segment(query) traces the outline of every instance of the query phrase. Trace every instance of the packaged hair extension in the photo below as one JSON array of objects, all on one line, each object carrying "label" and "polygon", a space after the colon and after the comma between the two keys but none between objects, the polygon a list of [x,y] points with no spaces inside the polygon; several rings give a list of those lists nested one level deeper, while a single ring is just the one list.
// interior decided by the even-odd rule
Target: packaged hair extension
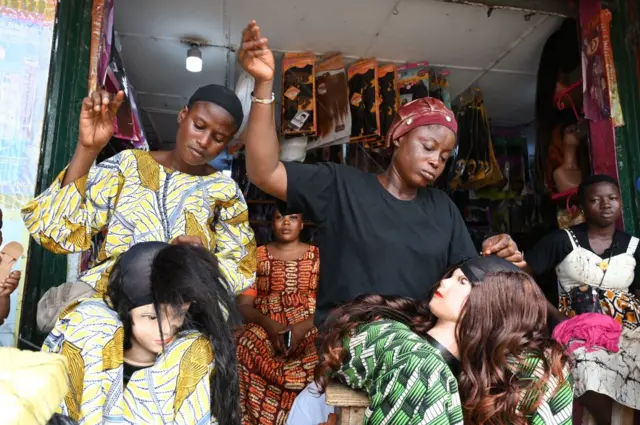
[{"label": "packaged hair extension", "polygon": [[385,141],[383,137],[379,136],[367,136],[369,137],[365,137],[358,140],[358,143],[362,143],[366,150],[373,150],[381,147],[384,146]]},{"label": "packaged hair extension", "polygon": [[440,81],[440,76],[438,72],[437,73],[432,67],[429,71],[430,82],[429,87],[429,96],[443,101],[442,89]]},{"label": "packaged hair extension", "polygon": [[423,63],[408,64],[398,68],[398,86],[400,101],[400,106],[417,99],[428,97],[430,93],[430,70],[427,62],[421,62]]},{"label": "packaged hair extension", "polygon": [[305,161],[308,142],[308,138],[303,136],[287,136],[289,137],[280,136],[279,139],[280,152],[279,159],[284,162],[303,162]]},{"label": "packaged hair extension", "polygon": [[503,179],[503,175],[495,156],[488,118],[481,90],[474,88],[460,98],[458,110],[456,116],[458,123],[458,151],[454,161],[454,173],[449,184],[450,188],[454,190],[461,188],[476,190],[500,183]]},{"label": "packaged hair extension", "polygon": [[349,97],[352,121],[351,141],[358,141],[364,137],[373,136],[380,136],[378,101],[378,93],[377,62],[375,59],[363,59],[351,65],[348,70]]},{"label": "packaged hair extension", "polygon": [[442,100],[445,105],[451,110],[451,95],[450,95],[448,79],[449,72],[448,70],[444,70],[438,73],[439,79],[440,88],[442,96]]},{"label": "packaged hair extension", "polygon": [[400,101],[397,86],[397,77],[396,66],[392,64],[389,64],[378,67],[378,74],[379,96],[380,134],[383,139],[386,135],[399,108]]},{"label": "packaged hair extension", "polygon": [[432,69],[430,71],[430,77],[429,96],[436,98],[442,101],[449,108],[451,108],[451,102],[449,90],[449,86],[448,79],[449,71],[445,70],[440,71]]},{"label": "packaged hair extension", "polygon": [[396,66],[392,64],[389,64],[378,67],[378,102],[380,135],[367,136],[359,140],[367,150],[376,151],[384,147],[385,143],[385,137],[399,108],[400,100],[397,85],[397,77]]},{"label": "packaged hair extension", "polygon": [[339,144],[348,143],[352,128],[351,111],[349,105],[349,90],[347,82],[347,74],[345,70],[342,54],[338,53],[332,53],[319,58],[315,67],[316,109],[316,137],[307,143],[307,149],[311,149]]},{"label": "packaged hair extension", "polygon": [[456,190],[463,187],[467,180],[467,164],[474,160],[471,156],[479,122],[479,115],[477,110],[474,106],[474,98],[467,99],[462,95],[458,101],[456,113],[456,119],[458,123],[458,132],[457,136],[458,144],[453,163],[450,172],[449,185],[452,190]]},{"label": "packaged hair extension", "polygon": [[313,54],[307,53],[300,54],[286,54],[282,60],[283,74],[283,93],[282,100],[281,133],[285,135],[312,135],[316,133],[315,88],[315,58]]}]

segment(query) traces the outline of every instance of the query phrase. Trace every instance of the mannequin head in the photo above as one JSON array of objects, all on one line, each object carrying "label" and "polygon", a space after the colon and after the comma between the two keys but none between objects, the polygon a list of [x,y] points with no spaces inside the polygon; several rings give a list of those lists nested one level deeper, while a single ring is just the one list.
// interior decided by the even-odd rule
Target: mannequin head
[{"label": "mannequin head", "polygon": [[210,341],[214,353],[215,373],[211,375],[211,413],[223,423],[240,424],[238,381],[235,352],[231,329],[240,323],[230,291],[220,271],[216,257],[204,248],[187,245],[171,245],[160,242],[147,242],[135,245],[119,257],[110,275],[106,301],[117,314],[124,327],[124,357],[142,365],[154,362],[157,354],[170,349],[173,340],[180,338],[180,331],[198,331]]},{"label": "mannequin head", "polygon": [[562,139],[562,147],[565,151],[567,150],[576,151],[580,144],[580,134],[578,121],[574,113],[571,109],[566,109],[559,112],[558,117],[558,130]]},{"label": "mannequin head", "polygon": [[429,308],[434,316],[439,320],[447,321],[457,323],[472,288],[472,284],[464,274],[462,270],[458,268],[441,280],[429,303]]},{"label": "mannequin head", "polygon": [[126,342],[130,354],[126,357],[139,364],[154,364],[157,355],[161,353],[166,346],[170,344],[181,329],[184,323],[186,315],[190,307],[190,303],[184,303],[182,309],[178,311],[174,311],[170,305],[160,305],[157,311],[153,304],[149,304],[133,308],[125,319],[130,322],[131,332],[129,337]]},{"label": "mannequin head", "polygon": [[577,133],[578,129],[576,124],[572,124],[564,127],[563,132],[563,147],[566,149],[571,149],[576,150],[580,143]]},{"label": "mannequin head", "polygon": [[[327,382],[323,378],[342,364],[345,354],[343,340],[361,324],[385,318],[407,324],[418,336],[435,335],[430,330],[449,329],[455,334],[460,355],[461,372],[458,378],[460,396],[464,405],[465,423],[493,423],[497,424],[526,423],[526,412],[518,412],[519,397],[513,395],[531,392],[543,398],[543,393],[534,390],[552,378],[563,379],[563,369],[566,359],[563,348],[551,339],[547,325],[547,303],[544,295],[532,278],[507,261],[494,256],[472,258],[450,271],[435,287],[430,301],[375,295],[364,296],[333,311],[324,326],[326,330],[322,336],[322,358],[316,370],[316,378],[322,386]],[[544,371],[539,382],[525,382],[518,380],[510,360],[537,353],[545,353]],[[443,321],[455,323],[455,327],[438,325]]]},{"label": "mannequin head", "polygon": [[[495,291],[491,286],[500,285],[499,281],[505,281],[514,286],[520,286],[524,284],[518,279],[512,279],[511,275],[518,276],[523,274],[516,266],[509,262],[494,256],[484,256],[470,259],[460,264],[460,266],[449,271],[435,287],[429,302],[429,309],[438,321],[454,322],[460,324],[462,316],[466,316],[472,321],[480,321],[480,317],[486,316],[487,312],[483,309],[474,308],[469,312],[469,306],[484,305],[491,311],[494,300],[484,300],[480,302],[473,302],[478,298],[485,298],[484,293]],[[499,275],[503,278],[496,280],[491,278]]]},{"label": "mannequin head", "polygon": [[553,171],[562,164],[562,152],[554,152],[556,120],[555,116],[557,109],[554,100],[557,94],[556,90],[559,82],[565,88],[575,81],[572,77],[575,69],[580,70],[580,56],[579,27],[578,22],[571,17],[563,21],[561,28],[549,37],[544,46],[540,57],[537,75],[535,115],[536,115],[536,143],[535,166],[536,183],[540,191],[544,190],[545,186],[550,185]]}]

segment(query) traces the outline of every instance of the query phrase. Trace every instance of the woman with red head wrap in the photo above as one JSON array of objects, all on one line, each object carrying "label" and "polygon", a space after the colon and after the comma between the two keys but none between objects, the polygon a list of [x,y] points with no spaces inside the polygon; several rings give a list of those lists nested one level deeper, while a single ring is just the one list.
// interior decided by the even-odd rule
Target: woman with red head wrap
[{"label": "woman with red head wrap", "polygon": [[[402,107],[390,129],[387,142],[394,150],[390,167],[380,175],[368,174],[354,168],[333,163],[315,164],[283,163],[278,160],[278,144],[272,106],[273,100],[274,57],[256,23],[252,22],[244,31],[239,59],[244,70],[254,77],[256,82],[246,139],[246,165],[249,179],[264,191],[304,211],[320,228],[318,243],[322,256],[315,323],[321,324],[330,310],[366,293],[414,297],[424,294],[440,277],[449,266],[478,255],[467,229],[457,208],[445,193],[430,187],[441,174],[456,145],[457,124],[454,115],[441,101],[431,98],[419,99]],[[487,239],[483,245],[483,254],[494,253],[513,262],[522,261],[514,242],[506,234]]]}]

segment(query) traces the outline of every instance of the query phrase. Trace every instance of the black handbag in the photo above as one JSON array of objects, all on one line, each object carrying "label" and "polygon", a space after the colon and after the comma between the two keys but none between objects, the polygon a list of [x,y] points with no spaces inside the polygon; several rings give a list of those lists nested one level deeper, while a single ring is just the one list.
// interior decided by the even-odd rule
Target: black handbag
[{"label": "black handbag", "polygon": [[571,306],[577,315],[585,313],[602,313],[602,308],[600,302],[600,293],[596,288],[589,286],[582,286],[584,287],[573,288],[570,292]]}]

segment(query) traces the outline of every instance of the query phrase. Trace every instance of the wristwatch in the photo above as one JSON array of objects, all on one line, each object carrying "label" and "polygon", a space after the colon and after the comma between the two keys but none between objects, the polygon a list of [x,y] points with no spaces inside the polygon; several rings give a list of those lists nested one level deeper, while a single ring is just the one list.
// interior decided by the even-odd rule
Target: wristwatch
[{"label": "wristwatch", "polygon": [[251,100],[253,103],[268,104],[272,104],[275,100],[275,96],[273,92],[272,91],[271,98],[269,99],[263,99],[257,98],[255,97],[253,91],[251,94]]}]

